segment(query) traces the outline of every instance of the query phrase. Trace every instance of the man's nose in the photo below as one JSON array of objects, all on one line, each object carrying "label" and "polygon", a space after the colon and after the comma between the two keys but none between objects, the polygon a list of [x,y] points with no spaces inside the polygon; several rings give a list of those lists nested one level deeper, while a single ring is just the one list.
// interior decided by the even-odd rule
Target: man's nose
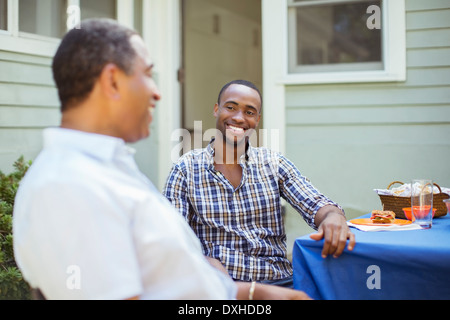
[{"label": "man's nose", "polygon": [[152,80],[151,85],[150,83],[151,97],[154,101],[158,101],[161,100],[161,94],[159,89],[157,85],[156,86],[156,82]]},{"label": "man's nose", "polygon": [[236,122],[244,122],[245,120],[244,115],[242,110],[238,110],[236,111],[235,111],[233,115],[232,120]]},{"label": "man's nose", "polygon": [[155,101],[159,101],[161,98],[161,94],[158,88],[158,87],[155,86],[154,90],[153,91],[153,98]]}]

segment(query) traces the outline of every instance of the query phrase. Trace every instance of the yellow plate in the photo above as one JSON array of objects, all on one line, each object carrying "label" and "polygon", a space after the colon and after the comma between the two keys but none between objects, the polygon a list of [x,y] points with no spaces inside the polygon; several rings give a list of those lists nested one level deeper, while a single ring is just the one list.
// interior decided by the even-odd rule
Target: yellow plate
[{"label": "yellow plate", "polygon": [[393,223],[373,223],[371,219],[369,218],[363,218],[359,219],[356,219],[350,220],[351,223],[359,225],[376,226],[383,226],[402,225],[407,225],[412,223],[411,221],[407,220],[399,219],[395,219]]}]

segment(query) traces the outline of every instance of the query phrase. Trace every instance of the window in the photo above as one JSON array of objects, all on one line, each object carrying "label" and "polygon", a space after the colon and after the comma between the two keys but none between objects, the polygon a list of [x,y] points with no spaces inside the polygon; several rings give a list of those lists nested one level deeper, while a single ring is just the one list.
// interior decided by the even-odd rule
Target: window
[{"label": "window", "polygon": [[66,31],[65,26],[66,0],[19,0],[19,31],[53,38],[61,38]]},{"label": "window", "polygon": [[[367,12],[368,5],[366,1],[354,3],[321,4],[321,1],[309,2],[294,0],[297,6],[292,7],[290,15],[295,15],[295,28],[291,29],[293,39],[290,54],[289,72],[317,72],[335,70],[361,70],[382,69],[381,34],[381,29],[368,29],[366,22],[370,16]],[[380,7],[381,1],[370,2]]]},{"label": "window", "polygon": [[96,17],[116,19],[116,0],[73,0],[69,1],[65,0],[18,0],[19,20],[19,32],[26,33],[28,37],[35,35],[53,38],[61,38],[67,32],[67,24],[68,14],[67,10],[69,5],[74,5],[80,7],[80,16],[81,20]]},{"label": "window", "polygon": [[8,14],[7,5],[7,0],[0,0],[0,30],[7,30],[7,24],[8,22],[7,17],[8,19],[7,12]]},{"label": "window", "polygon": [[109,18],[116,19],[117,14],[116,13],[117,9],[116,8],[116,0],[80,0],[81,20],[92,18]]},{"label": "window", "polygon": [[133,26],[142,32],[143,16],[143,0],[0,0],[0,50],[24,53],[50,57],[54,55],[60,40],[67,31],[68,26],[75,25],[80,20],[97,17],[115,19],[126,25]]},{"label": "window", "polygon": [[405,17],[404,1],[368,0],[286,0],[288,9],[288,34],[286,76],[285,82],[291,83],[361,82],[370,81],[403,81],[405,77]]},{"label": "window", "polygon": [[134,7],[134,17],[133,15],[134,21],[134,29],[141,35],[143,35],[143,0],[135,0]]}]

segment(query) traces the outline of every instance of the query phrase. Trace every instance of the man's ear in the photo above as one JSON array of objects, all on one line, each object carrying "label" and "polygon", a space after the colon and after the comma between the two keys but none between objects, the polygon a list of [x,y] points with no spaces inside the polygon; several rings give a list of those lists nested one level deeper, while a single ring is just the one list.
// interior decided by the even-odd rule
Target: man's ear
[{"label": "man's ear", "polygon": [[104,95],[113,100],[118,100],[120,97],[119,82],[119,78],[121,71],[115,64],[111,63],[105,65],[100,75],[99,79],[101,88]]},{"label": "man's ear", "polygon": [[213,112],[214,117],[218,117],[217,116],[219,105],[216,103],[214,107],[214,114]]}]

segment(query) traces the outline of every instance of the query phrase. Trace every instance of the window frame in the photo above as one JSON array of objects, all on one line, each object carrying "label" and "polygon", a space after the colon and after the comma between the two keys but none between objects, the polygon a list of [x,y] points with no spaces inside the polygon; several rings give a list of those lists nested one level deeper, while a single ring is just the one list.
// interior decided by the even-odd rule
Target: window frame
[{"label": "window frame", "polygon": [[[8,19],[7,26],[7,30],[0,30],[0,50],[8,51],[17,53],[28,54],[52,58],[55,54],[61,39],[57,38],[43,36],[35,34],[19,31],[19,0],[7,0]],[[116,20],[125,25],[130,26],[134,26],[134,1],[132,2],[128,0],[116,0],[117,12]],[[67,0],[67,6],[80,4],[80,0]]]},{"label": "window frame", "polygon": [[[290,31],[295,20],[289,19],[289,8],[293,7],[291,0],[283,0],[286,9],[285,16],[286,33],[284,49],[286,50],[283,61],[284,75],[280,82],[287,85],[302,84],[343,83],[389,82],[400,82],[406,80],[406,41],[405,4],[404,0],[388,1],[382,0],[383,7],[381,12],[383,23],[381,31],[382,33],[382,68],[378,70],[331,71],[308,72],[294,73],[289,73],[289,60],[292,53],[292,35]],[[328,0],[323,3],[330,4],[347,3],[352,1]]]}]

